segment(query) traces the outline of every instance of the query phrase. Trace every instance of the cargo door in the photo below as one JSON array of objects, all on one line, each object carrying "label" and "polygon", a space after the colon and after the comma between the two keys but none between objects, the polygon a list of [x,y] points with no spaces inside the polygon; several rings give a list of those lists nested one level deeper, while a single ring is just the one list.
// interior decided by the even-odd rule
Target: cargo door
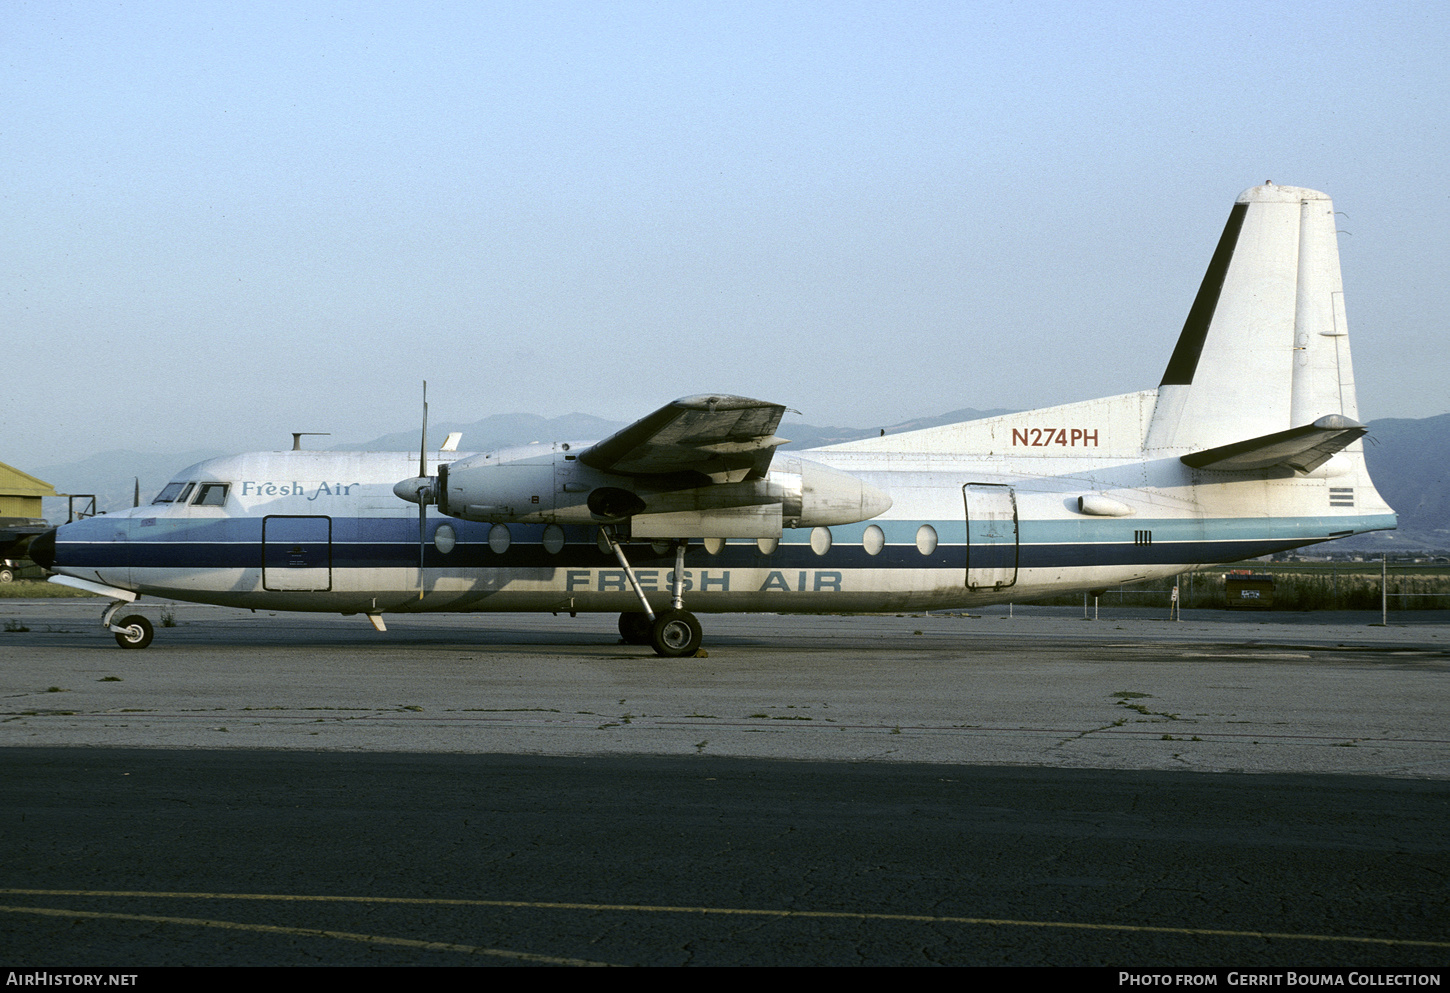
[{"label": "cargo door", "polygon": [[967,556],[966,585],[971,589],[1002,589],[1013,586],[1017,580],[1019,559],[1018,521],[1014,489],[1003,484],[968,483],[964,487],[964,495],[968,545]]},{"label": "cargo door", "polygon": [[286,516],[276,515],[263,518],[263,589],[273,591],[326,591],[331,589],[331,518],[324,516]]}]

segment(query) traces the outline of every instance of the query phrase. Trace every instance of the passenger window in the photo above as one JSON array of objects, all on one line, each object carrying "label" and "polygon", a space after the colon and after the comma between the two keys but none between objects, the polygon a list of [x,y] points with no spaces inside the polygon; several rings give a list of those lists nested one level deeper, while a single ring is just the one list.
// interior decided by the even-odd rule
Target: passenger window
[{"label": "passenger window", "polygon": [[224,506],[229,489],[229,484],[221,483],[203,483],[199,486],[197,495],[193,502],[193,506]]}]

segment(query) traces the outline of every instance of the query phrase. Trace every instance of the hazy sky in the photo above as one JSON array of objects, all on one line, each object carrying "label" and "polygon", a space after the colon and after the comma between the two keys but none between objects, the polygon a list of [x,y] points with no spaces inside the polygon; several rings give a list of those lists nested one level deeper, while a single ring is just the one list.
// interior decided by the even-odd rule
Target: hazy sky
[{"label": "hazy sky", "polygon": [[1428,3],[659,2],[501,3],[7,2],[0,9],[0,282],[8,387],[0,407],[0,461],[32,467],[110,449],[285,448],[290,430],[324,430],[353,442],[416,424],[423,378],[437,421],[517,411],[633,419],[678,396],[721,390],[784,402],[815,424],[877,425],[963,407],[1035,407],[1156,386],[1235,196],[1266,179],[1324,190],[1335,198],[1362,417],[1424,417],[1450,411],[1445,315],[1450,308],[1449,5]]}]

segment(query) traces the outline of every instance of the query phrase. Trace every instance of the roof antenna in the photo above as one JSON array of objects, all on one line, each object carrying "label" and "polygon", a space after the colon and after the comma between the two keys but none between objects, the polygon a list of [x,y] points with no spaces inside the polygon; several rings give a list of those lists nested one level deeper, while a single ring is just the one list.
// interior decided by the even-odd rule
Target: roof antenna
[{"label": "roof antenna", "polygon": [[302,451],[300,439],[304,436],[330,436],[330,432],[292,432],[293,443],[292,448],[293,451]]}]

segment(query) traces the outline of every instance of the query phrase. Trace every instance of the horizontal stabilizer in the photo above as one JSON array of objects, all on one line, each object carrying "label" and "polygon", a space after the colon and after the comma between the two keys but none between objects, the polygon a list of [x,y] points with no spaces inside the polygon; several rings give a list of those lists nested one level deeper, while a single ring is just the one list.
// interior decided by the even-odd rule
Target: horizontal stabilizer
[{"label": "horizontal stabilizer", "polygon": [[1330,414],[1319,418],[1311,424],[1182,456],[1181,461],[1192,468],[1219,471],[1241,471],[1285,467],[1305,473],[1311,472],[1366,433],[1367,427],[1341,414]]}]

